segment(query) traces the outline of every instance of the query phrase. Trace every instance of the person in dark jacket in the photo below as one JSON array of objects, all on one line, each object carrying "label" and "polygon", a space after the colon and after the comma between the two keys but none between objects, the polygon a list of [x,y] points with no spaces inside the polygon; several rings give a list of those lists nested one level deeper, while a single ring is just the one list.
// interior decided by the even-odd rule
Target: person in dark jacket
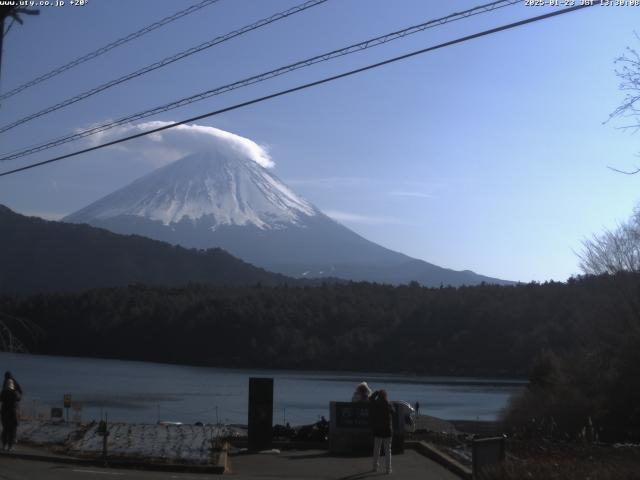
[{"label": "person in dark jacket", "polygon": [[10,372],[6,372],[2,390],[0,393],[0,418],[2,425],[2,432],[1,436],[2,444],[2,449],[12,451],[16,442],[16,438],[18,422],[18,403],[21,398],[21,388],[17,381],[12,376]]},{"label": "person in dark jacket", "polygon": [[11,380],[13,381],[15,389],[21,397],[23,393],[20,385],[17,381],[13,376],[10,371],[6,371],[4,375],[4,380],[2,389],[3,391],[6,387],[8,381]]},{"label": "person in dark jacket", "polygon": [[373,470],[377,471],[379,467],[379,459],[382,446],[384,449],[386,474],[392,473],[391,460],[392,422],[393,414],[393,407],[388,400],[387,393],[384,389],[375,392],[370,398],[370,418],[371,426],[374,438],[373,465]]}]

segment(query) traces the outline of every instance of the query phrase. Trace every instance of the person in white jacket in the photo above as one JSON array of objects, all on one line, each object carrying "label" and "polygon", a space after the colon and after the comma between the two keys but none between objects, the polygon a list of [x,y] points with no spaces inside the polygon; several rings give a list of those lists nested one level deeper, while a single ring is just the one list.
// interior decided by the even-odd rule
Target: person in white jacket
[{"label": "person in white jacket", "polygon": [[352,402],[365,402],[369,401],[369,397],[370,397],[372,392],[367,383],[363,382],[358,385],[357,386],[355,391],[352,397]]}]

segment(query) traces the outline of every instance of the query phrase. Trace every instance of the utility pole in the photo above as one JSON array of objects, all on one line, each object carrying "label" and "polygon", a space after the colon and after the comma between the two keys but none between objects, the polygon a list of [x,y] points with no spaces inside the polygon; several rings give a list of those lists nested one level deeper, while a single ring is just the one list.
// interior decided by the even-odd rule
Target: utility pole
[{"label": "utility pole", "polygon": [[19,8],[14,5],[9,6],[3,5],[5,6],[0,6],[0,77],[1,79],[2,56],[3,45],[3,41],[5,34],[5,30],[4,26],[6,17],[12,17],[13,21],[17,21],[19,24],[23,24],[22,20],[19,16],[19,14],[32,15],[39,15],[40,11],[31,9],[23,8]]}]

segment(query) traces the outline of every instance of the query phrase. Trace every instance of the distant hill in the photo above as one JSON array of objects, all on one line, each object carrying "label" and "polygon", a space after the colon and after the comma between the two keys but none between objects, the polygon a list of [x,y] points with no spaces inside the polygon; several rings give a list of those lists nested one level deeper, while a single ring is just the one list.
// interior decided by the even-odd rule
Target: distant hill
[{"label": "distant hill", "polygon": [[189,249],[134,235],[119,235],[102,229],[89,226],[49,221],[17,214],[5,206],[0,206],[0,292],[68,291],[103,287],[124,286],[136,283],[171,286],[193,283],[202,283],[219,286],[226,285],[236,286],[261,284],[272,285],[297,282],[282,275],[270,273],[238,259],[218,248],[203,250]]}]

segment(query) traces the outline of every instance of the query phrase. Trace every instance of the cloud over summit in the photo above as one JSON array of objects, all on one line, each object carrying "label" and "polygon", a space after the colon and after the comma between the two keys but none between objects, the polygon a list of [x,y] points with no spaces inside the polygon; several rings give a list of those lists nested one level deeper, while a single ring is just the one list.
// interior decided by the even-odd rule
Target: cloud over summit
[{"label": "cloud over summit", "polygon": [[[195,124],[181,125],[137,139],[117,145],[119,150],[138,154],[158,167],[190,154],[205,151],[210,151],[221,155],[240,156],[251,160],[266,168],[271,168],[275,165],[266,148],[247,138],[230,132],[213,127]],[[152,121],[131,125],[120,126],[98,134],[91,137],[91,143],[95,145],[127,136],[154,129],[174,123],[169,121]]]}]

